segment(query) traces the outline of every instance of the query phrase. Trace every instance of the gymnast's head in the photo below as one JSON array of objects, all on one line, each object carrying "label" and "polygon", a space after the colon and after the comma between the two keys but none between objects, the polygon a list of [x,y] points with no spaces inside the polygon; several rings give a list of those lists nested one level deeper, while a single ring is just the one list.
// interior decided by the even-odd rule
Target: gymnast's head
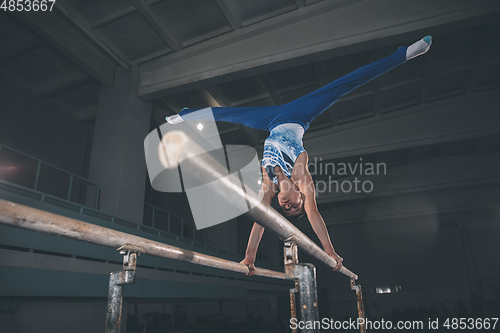
[{"label": "gymnast's head", "polygon": [[305,214],[304,206],[305,196],[293,182],[285,182],[281,187],[277,197],[278,198],[278,202],[281,208],[283,215],[290,218],[299,218]]}]

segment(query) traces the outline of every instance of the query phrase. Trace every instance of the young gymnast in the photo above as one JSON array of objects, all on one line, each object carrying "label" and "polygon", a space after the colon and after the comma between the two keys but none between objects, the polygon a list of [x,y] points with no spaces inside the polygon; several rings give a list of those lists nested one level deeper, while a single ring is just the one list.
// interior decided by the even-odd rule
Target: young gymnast
[{"label": "young gymnast", "polygon": [[[196,112],[201,109],[184,109],[177,115],[167,117],[168,123],[175,124],[185,120],[196,121],[209,120],[212,115],[215,120],[241,124],[256,129],[270,131],[270,136],[265,140],[262,163],[263,183],[260,191],[263,196],[263,200],[269,204],[276,195],[283,214],[288,217],[301,217],[305,212],[312,227],[326,252],[338,262],[336,270],[340,269],[343,260],[334,250],[324,221],[317,208],[314,184],[307,168],[308,156],[302,145],[302,137],[312,121],[343,96],[360,86],[385,73],[411,59],[428,51],[432,41],[431,36],[427,36],[408,47],[401,47],[391,55],[364,66],[294,101],[282,105],[258,107],[212,107],[210,115],[205,112]],[[256,252],[264,231],[261,225],[254,223],[248,242],[245,259],[240,262],[250,267],[248,275],[254,274]]]}]

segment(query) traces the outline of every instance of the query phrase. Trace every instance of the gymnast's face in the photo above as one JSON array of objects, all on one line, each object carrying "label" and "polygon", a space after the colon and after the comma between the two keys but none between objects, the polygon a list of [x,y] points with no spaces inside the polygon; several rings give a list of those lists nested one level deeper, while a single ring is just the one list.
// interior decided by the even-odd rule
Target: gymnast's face
[{"label": "gymnast's face", "polygon": [[290,182],[291,187],[290,185],[287,189],[286,186],[282,186],[281,190],[278,194],[278,200],[279,204],[282,208],[283,214],[288,217],[298,217],[304,214],[304,197],[296,185]]}]

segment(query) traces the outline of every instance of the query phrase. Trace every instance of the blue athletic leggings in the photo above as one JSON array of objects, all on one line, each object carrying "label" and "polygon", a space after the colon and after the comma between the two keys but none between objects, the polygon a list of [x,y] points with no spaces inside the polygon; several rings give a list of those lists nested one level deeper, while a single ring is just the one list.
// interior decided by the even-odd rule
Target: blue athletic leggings
[{"label": "blue athletic leggings", "polygon": [[[358,87],[387,72],[405,62],[406,62],[406,53],[407,47],[400,47],[396,52],[386,57],[362,67],[306,95],[287,104],[273,106],[253,107],[212,107],[213,118],[217,121],[222,121],[240,124],[259,130],[270,130],[276,126],[285,123],[297,123],[302,125],[306,131],[310,124],[314,119],[342,97]],[[185,109],[178,114],[185,120],[198,121],[209,120],[205,112],[195,112],[201,109]]]}]

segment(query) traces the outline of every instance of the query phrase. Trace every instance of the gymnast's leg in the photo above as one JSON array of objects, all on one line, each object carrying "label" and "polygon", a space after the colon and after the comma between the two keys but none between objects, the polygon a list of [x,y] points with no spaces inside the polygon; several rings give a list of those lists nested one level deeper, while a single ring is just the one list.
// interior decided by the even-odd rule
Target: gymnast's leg
[{"label": "gymnast's leg", "polygon": [[227,122],[244,125],[259,130],[268,130],[275,120],[282,112],[283,105],[278,105],[276,106],[250,107],[214,107],[202,109],[192,109],[184,108],[179,114],[167,117],[166,119],[168,123],[175,124],[184,121],[207,121],[211,120]]},{"label": "gymnast's leg", "polygon": [[216,121],[224,121],[243,125],[260,130],[269,130],[273,125],[289,122],[300,123],[306,130],[309,126],[310,122],[343,96],[360,86],[402,64],[408,60],[426,52],[429,48],[431,43],[431,37],[427,36],[408,47],[401,47],[393,54],[360,68],[296,100],[284,105],[256,107],[217,107],[202,109],[184,109],[177,115],[167,117],[167,121],[172,124],[185,120],[198,121],[205,121],[212,118]]},{"label": "gymnast's leg", "polygon": [[303,122],[308,127],[310,122],[334,103],[343,96],[360,86],[385,73],[411,59],[426,52],[430,48],[431,42],[431,36],[427,36],[408,47],[401,47],[391,55],[369,64],[362,67],[298,99],[287,104],[287,113],[286,117],[298,117],[295,120]]}]

